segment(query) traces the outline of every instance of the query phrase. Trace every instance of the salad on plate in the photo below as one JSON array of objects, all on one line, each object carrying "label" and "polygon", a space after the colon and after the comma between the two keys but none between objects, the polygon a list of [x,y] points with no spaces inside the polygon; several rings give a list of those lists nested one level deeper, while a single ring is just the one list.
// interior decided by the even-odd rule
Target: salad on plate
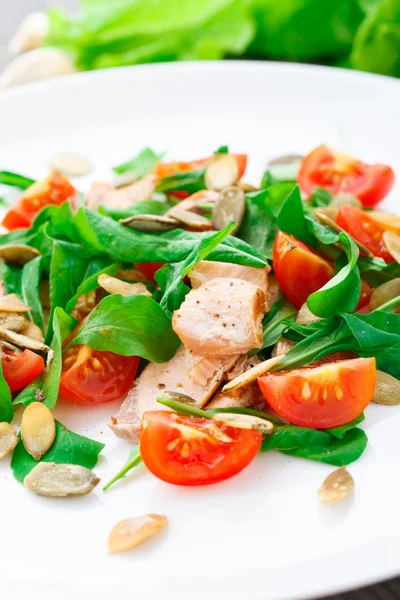
[{"label": "salad on plate", "polygon": [[[345,467],[360,457],[368,445],[367,433],[359,426],[370,403],[400,404],[400,219],[375,207],[392,189],[395,175],[389,165],[370,165],[321,145],[306,156],[289,155],[270,160],[258,186],[245,182],[247,157],[222,146],[207,158],[186,162],[169,162],[149,148],[112,169],[112,182],[94,182],[85,195],[71,179],[88,173],[92,167],[86,158],[71,154],[55,156],[49,176],[40,181],[8,171],[0,172],[5,208],[0,239],[0,367],[0,459],[11,453],[12,475],[31,492],[49,497],[65,497],[90,493],[100,481],[93,471],[104,444],[68,430],[51,413],[59,399],[75,412],[81,406],[120,401],[119,411],[110,413],[108,425],[117,436],[133,443],[127,462],[102,489],[107,490],[142,462],[153,475],[170,484],[189,486],[218,483],[239,473],[261,452],[277,451],[339,467],[321,485],[319,496],[322,502],[337,502],[352,493],[355,481]],[[109,535],[110,552],[128,550],[163,527],[167,520],[163,515],[147,515],[121,521]]]}]

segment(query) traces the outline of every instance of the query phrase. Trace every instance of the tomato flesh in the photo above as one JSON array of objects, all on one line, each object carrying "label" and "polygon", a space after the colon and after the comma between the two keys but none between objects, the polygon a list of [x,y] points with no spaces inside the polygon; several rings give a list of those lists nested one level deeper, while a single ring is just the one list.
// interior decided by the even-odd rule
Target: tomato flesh
[{"label": "tomato flesh", "polygon": [[39,355],[31,351],[26,349],[22,352],[18,354],[12,353],[4,349],[3,348],[2,361],[2,365],[3,375],[9,387],[11,392],[16,392],[24,388],[29,384],[45,370],[45,363],[43,358]]},{"label": "tomato flesh", "polygon": [[[234,428],[208,419],[189,417],[166,411],[152,411],[144,414],[140,437],[140,452],[146,466],[156,477],[168,483],[185,486],[190,486],[216,483],[231,477],[243,470],[254,458],[260,449],[262,437],[258,431]],[[224,434],[230,437],[225,441],[221,441],[220,436]],[[215,426],[220,430],[220,434],[215,436]]]},{"label": "tomato flesh", "polygon": [[52,171],[46,179],[36,182],[26,189],[6,214],[2,222],[3,226],[10,230],[16,229],[22,227],[29,227],[38,213],[47,205],[59,205],[69,199],[74,199],[76,191],[67,178],[57,171]]},{"label": "tomato flesh", "polygon": [[59,396],[65,400],[79,404],[97,404],[120,399],[127,393],[135,378],[140,358],[135,356],[123,356],[107,351],[97,351],[85,345],[76,345],[68,349],[63,356],[62,371],[59,392]]},{"label": "tomato flesh", "polygon": [[163,267],[167,263],[161,262],[151,262],[147,263],[134,263],[134,267],[141,273],[145,276],[147,281],[154,281],[154,277],[156,272]]},{"label": "tomato flesh", "polygon": [[[203,168],[212,157],[207,157],[202,159],[186,162],[160,162],[156,165],[155,174],[160,178],[172,176],[178,172],[182,173],[194,171]],[[233,154],[238,164],[239,172],[239,179],[243,176],[247,165],[247,154]]]},{"label": "tomato flesh", "polygon": [[376,381],[376,369],[375,358],[356,358],[322,365],[275,373],[270,373],[258,378],[259,386],[268,404],[283,418],[293,424],[300,426],[322,429],[335,427],[348,423],[361,414],[373,397]]},{"label": "tomato flesh", "polygon": [[365,280],[361,279],[361,289],[360,298],[358,304],[356,308],[356,311],[363,309],[369,305],[369,302],[371,297],[374,290],[374,288],[369,285]]},{"label": "tomato flesh", "polygon": [[335,194],[341,192],[350,193],[359,198],[363,205],[367,207],[374,206],[384,198],[390,191],[394,183],[394,172],[390,167],[382,164],[370,165],[346,155],[333,151],[324,144],[314,150],[303,159],[298,176],[298,181],[301,188],[306,194],[311,194],[315,187],[321,187]]},{"label": "tomato flesh", "polygon": [[398,234],[400,233],[398,229],[389,227],[370,216],[360,209],[350,206],[344,205],[340,207],[336,220],[336,223],[350,234],[355,239],[362,244],[376,256],[382,258],[388,263],[394,260],[388,251],[383,240],[383,235],[385,231],[390,230]]},{"label": "tomato flesh", "polygon": [[334,271],[333,266],[327,261],[313,252],[309,247],[293,237],[279,230],[275,240],[273,252],[273,269],[280,288],[291,303],[299,308],[306,302],[309,295],[322,287],[332,278]]}]

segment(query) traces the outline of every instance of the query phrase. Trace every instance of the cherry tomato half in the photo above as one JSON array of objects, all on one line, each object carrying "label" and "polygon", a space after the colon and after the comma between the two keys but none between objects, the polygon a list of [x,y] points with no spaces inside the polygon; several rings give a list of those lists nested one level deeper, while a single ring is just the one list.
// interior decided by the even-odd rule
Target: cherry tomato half
[{"label": "cherry tomato half", "polygon": [[291,303],[300,308],[306,301],[310,294],[316,291],[325,285],[332,277],[334,273],[334,268],[330,263],[312,251],[308,246],[291,236],[279,231],[275,240],[273,252],[273,269],[280,288]]},{"label": "cherry tomato half", "polygon": [[258,378],[258,383],[266,401],[281,417],[298,426],[322,429],[335,427],[348,423],[357,417],[362,412],[372,399],[374,393],[376,381],[376,369],[375,358],[357,358],[325,364],[320,366],[266,374]]},{"label": "cherry tomato half", "polygon": [[383,240],[383,233],[388,230],[394,231],[396,233],[400,233],[398,229],[389,227],[388,225],[381,222],[372,217],[367,213],[355,207],[342,205],[339,210],[336,220],[336,223],[345,230],[353,237],[371,251],[375,256],[383,258],[385,261],[390,262],[394,260],[388,251]]},{"label": "cherry tomato half", "polygon": [[145,276],[147,281],[154,281],[154,277],[156,272],[163,267],[167,263],[161,262],[151,262],[147,263],[134,263],[134,267],[141,273]]},{"label": "cherry tomato half", "polygon": [[[79,404],[97,404],[112,401],[122,398],[133,384],[140,360],[138,356],[123,356],[107,351],[97,351],[86,345],[74,345],[64,353],[63,357],[59,396],[68,401]],[[66,347],[82,326],[85,319],[74,328],[74,329],[64,343]]]},{"label": "cherry tomato half", "polygon": [[9,387],[11,392],[16,392],[24,388],[43,372],[45,369],[45,363],[43,358],[39,355],[31,351],[26,349],[22,352],[17,354],[9,352],[3,348],[2,361],[2,368],[4,377]]},{"label": "cherry tomato half", "polygon": [[[166,411],[153,411],[144,413],[140,438],[140,450],[143,461],[149,470],[158,478],[169,483],[186,486],[201,485],[215,483],[231,477],[243,470],[254,458],[260,449],[262,437],[258,431],[234,428],[208,419],[189,417]],[[221,432],[216,436],[215,426]],[[221,439],[224,434],[229,437],[224,440]]]},{"label": "cherry tomato half", "polygon": [[[205,158],[188,162],[160,162],[156,165],[155,174],[160,178],[171,176],[178,172],[184,173],[194,171],[204,167],[211,157],[207,157]],[[234,154],[238,164],[239,172],[239,179],[243,176],[247,165],[247,154]]]},{"label": "cherry tomato half", "polygon": [[394,171],[388,166],[379,164],[373,165],[368,165],[359,160],[332,150],[324,144],[314,150],[303,159],[298,176],[298,181],[301,189],[307,194],[311,194],[315,187],[321,187],[335,194],[342,192],[350,193],[359,198],[363,205],[367,207],[374,206],[384,198],[390,191],[394,183]]},{"label": "cherry tomato half", "polygon": [[374,288],[370,286],[367,282],[362,279],[361,280],[361,289],[360,298],[357,307],[356,306],[356,311],[363,309],[369,305],[369,302],[371,297],[374,290]]},{"label": "cherry tomato half", "polygon": [[3,226],[10,230],[25,227],[29,227],[38,213],[47,205],[59,205],[67,200],[75,197],[76,191],[67,178],[55,170],[45,179],[37,182],[26,189],[6,214],[2,222]]}]

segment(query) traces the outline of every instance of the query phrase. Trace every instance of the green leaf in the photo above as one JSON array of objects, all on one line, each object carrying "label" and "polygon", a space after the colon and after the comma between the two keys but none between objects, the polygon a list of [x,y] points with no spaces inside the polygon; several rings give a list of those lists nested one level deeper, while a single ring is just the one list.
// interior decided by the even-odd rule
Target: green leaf
[{"label": "green leaf", "polygon": [[297,184],[288,196],[281,209],[278,216],[277,221],[278,228],[310,246],[315,246],[315,239],[310,233],[309,229],[305,220],[305,211],[302,199],[301,199],[299,186]]},{"label": "green leaf", "polygon": [[114,167],[111,169],[117,174],[123,174],[128,172],[133,173],[138,180],[150,172],[153,171],[156,165],[161,159],[165,153],[157,154],[150,148],[146,147],[134,157],[130,160]]},{"label": "green leaf", "polygon": [[398,0],[382,0],[379,2],[375,2],[356,34],[350,61],[353,68],[398,77],[400,76],[400,4]]},{"label": "green leaf", "polygon": [[[56,420],[56,435],[54,443],[48,452],[41,458],[41,462],[53,462],[59,464],[76,464],[91,469],[95,466],[98,460],[98,456],[104,447],[104,444],[72,432]],[[22,484],[25,478],[38,463],[25,449],[21,439],[20,439],[14,451],[11,463],[11,467],[14,477]]]},{"label": "green leaf", "polygon": [[103,487],[103,491],[105,491],[115,483],[119,480],[125,478],[128,473],[134,468],[139,465],[142,461],[139,448],[137,447],[133,447],[130,453],[127,461],[119,472]]},{"label": "green leaf", "polygon": [[75,320],[64,312],[60,307],[57,307],[53,316],[53,338],[51,343],[52,359],[46,366],[45,372],[37,378],[21,391],[14,401],[14,405],[21,404],[26,406],[35,401],[41,400],[50,410],[54,407],[57,401],[62,367],[62,346],[63,342],[76,324]]},{"label": "green leaf", "polygon": [[17,187],[24,190],[31,186],[36,181],[32,179],[19,174],[7,171],[0,171],[0,184],[3,184],[14,187]]},{"label": "green leaf", "polygon": [[145,214],[162,215],[173,206],[167,200],[166,196],[163,194],[156,194],[161,198],[158,200],[154,199],[138,202],[126,208],[112,208],[101,206],[98,209],[99,213],[118,221],[118,220],[141,214]]},{"label": "green leaf", "polygon": [[364,413],[362,413],[352,421],[344,425],[333,428],[327,429],[325,431],[335,438],[339,439],[343,439],[347,432],[351,429],[355,428],[358,424],[362,423],[365,419]]},{"label": "green leaf", "polygon": [[205,168],[203,168],[198,170],[184,173],[178,172],[170,176],[162,178],[155,189],[158,192],[168,193],[173,191],[182,190],[187,191],[190,195],[205,188],[204,178],[205,172]]},{"label": "green leaf", "polygon": [[30,315],[34,323],[44,332],[44,322],[42,305],[40,299],[39,292],[39,288],[42,272],[42,257],[38,256],[25,264],[22,270],[21,286],[22,290],[22,298],[27,305],[31,307]]},{"label": "green leaf", "polygon": [[79,286],[84,278],[88,263],[88,259],[79,256],[78,252],[71,251],[72,245],[68,245],[64,242],[60,241],[55,241],[50,267],[50,275],[49,280],[51,305],[49,327],[46,336],[46,340],[51,339],[52,329],[51,325],[54,312],[57,307],[65,308],[70,299],[75,295]]},{"label": "green leaf", "polygon": [[271,347],[276,343],[283,334],[284,331],[287,327],[287,320],[295,317],[297,313],[297,309],[287,301],[285,302],[274,315],[273,306],[270,312],[265,316],[263,323],[263,344],[261,350]]},{"label": "green leaf", "polygon": [[11,394],[9,387],[3,375],[2,366],[2,361],[0,355],[0,422],[6,422],[10,423],[12,421],[14,413],[13,408]]},{"label": "green leaf", "polygon": [[340,313],[355,310],[359,300],[361,291],[361,284],[359,271],[356,265],[359,255],[359,251],[357,246],[347,233],[340,233],[339,238],[347,257],[347,264],[330,280],[319,290],[310,295],[307,300],[307,305],[310,311],[315,315],[323,318],[327,318]]},{"label": "green leaf", "polygon": [[166,362],[172,358],[180,344],[179,340],[172,329],[170,320],[160,306],[152,298],[137,295],[126,297],[114,294],[102,299],[100,303],[95,307],[68,347],[75,344],[86,344],[97,350],[107,350],[126,356],[132,356],[136,355],[156,363]]},{"label": "green leaf", "polygon": [[188,286],[182,282],[188,274],[198,263],[206,258],[229,234],[235,227],[235,223],[231,223],[223,229],[214,233],[209,237],[199,241],[185,260],[178,263],[167,264],[156,273],[156,280],[163,292],[160,302],[160,306],[164,309],[167,315],[172,316],[173,311],[179,308],[189,290]]},{"label": "green leaf", "polygon": [[312,192],[309,199],[311,206],[315,208],[320,207],[325,207],[329,205],[333,198],[332,194],[327,190],[323,188],[316,187]]},{"label": "green leaf", "polygon": [[214,152],[215,156],[217,154],[225,154],[229,153],[229,147],[227,145],[223,145],[223,146],[218,147],[216,151]]},{"label": "green leaf", "polygon": [[7,264],[3,262],[4,263],[0,263],[0,277],[3,284],[5,288],[6,294],[14,293],[21,297],[22,296],[21,285],[22,274],[22,270],[16,266]]},{"label": "green leaf", "polygon": [[344,433],[339,437],[335,437],[327,432],[311,429],[298,427],[291,425],[284,425],[286,426],[277,427],[273,436],[264,440],[262,444],[261,451],[267,451],[272,449],[276,449],[285,454],[309,459],[337,466],[347,465],[353,462],[359,458],[365,450],[368,440],[365,432],[357,428],[353,428]]},{"label": "green leaf", "polygon": [[400,277],[400,264],[394,262],[386,263],[383,259],[375,257],[371,258],[361,256],[358,260],[358,265],[362,278],[373,287],[377,287],[382,284],[392,279]]},{"label": "green leaf", "polygon": [[[87,246],[100,253],[105,252],[117,261],[126,262],[177,262],[185,259],[191,252],[195,243],[202,239],[211,236],[212,232],[199,233],[189,232],[179,229],[159,234],[153,234],[135,231],[88,209],[80,209],[75,216],[75,222],[80,241]],[[229,262],[251,266],[262,267],[266,266],[264,259],[250,246],[236,237],[229,237],[209,256],[210,260]]]},{"label": "green leaf", "polygon": [[96,290],[99,286],[98,281],[98,277],[103,274],[107,274],[113,276],[119,271],[121,267],[121,263],[114,263],[94,272],[93,274],[86,278],[84,280],[79,286],[75,294],[68,302],[65,309],[67,313],[71,313],[81,295],[90,293],[92,291]]}]

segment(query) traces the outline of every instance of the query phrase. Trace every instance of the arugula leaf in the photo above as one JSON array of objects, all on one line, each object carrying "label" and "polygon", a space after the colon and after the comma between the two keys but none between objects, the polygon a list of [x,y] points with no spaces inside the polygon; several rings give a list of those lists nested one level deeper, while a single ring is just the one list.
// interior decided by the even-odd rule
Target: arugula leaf
[{"label": "arugula leaf", "polygon": [[325,431],[334,437],[338,439],[342,439],[350,429],[352,429],[365,420],[365,415],[362,413],[352,421],[346,424],[334,428],[326,429]]},{"label": "arugula leaf", "polygon": [[315,188],[311,194],[309,199],[311,206],[315,208],[320,207],[325,207],[329,205],[333,197],[331,193],[327,190],[323,188]]},{"label": "arugula leaf", "polygon": [[297,309],[292,304],[287,301],[285,301],[275,313],[274,310],[274,305],[266,316],[263,321],[263,344],[261,350],[256,350],[255,353],[256,353],[272,346],[276,343],[283,334],[284,331],[287,327],[287,320],[293,318],[297,313]]},{"label": "arugula leaf", "polygon": [[[117,261],[126,262],[177,262],[185,259],[193,249],[193,245],[202,239],[211,236],[212,232],[197,233],[178,229],[161,234],[138,232],[122,225],[88,209],[83,208],[78,211],[74,218],[80,242],[100,253],[105,252]],[[266,266],[266,262],[252,247],[235,237],[228,237],[210,256],[210,260],[229,262],[251,266],[262,267]]]},{"label": "arugula leaf", "polygon": [[362,278],[368,283],[374,287],[376,287],[392,279],[400,277],[400,264],[396,262],[387,263],[381,258],[376,257],[372,258],[361,256],[358,260],[358,265]]},{"label": "arugula leaf", "polygon": [[5,171],[0,171],[0,184],[3,184],[14,187],[17,187],[24,190],[31,186],[35,181],[35,180],[13,172]]},{"label": "arugula leaf", "polygon": [[227,236],[234,229],[236,224],[233,222],[226,226],[225,228],[198,242],[186,259],[182,262],[164,265],[156,274],[155,279],[160,286],[163,292],[160,302],[160,306],[164,309],[167,315],[172,316],[173,311],[179,308],[189,290],[189,288],[183,281],[193,267],[206,258]]},{"label": "arugula leaf", "polygon": [[[76,464],[91,469],[95,466],[98,460],[98,456],[104,447],[104,444],[90,439],[86,437],[72,432],[56,420],[56,436],[53,444],[49,451],[41,458],[41,462],[54,462],[58,464]],[[22,484],[26,476],[38,463],[25,449],[21,439],[20,439],[14,451],[11,463],[11,467],[14,477]]]},{"label": "arugula leaf", "polygon": [[151,298],[138,295],[124,297],[118,294],[114,294],[102,299],[98,305],[94,308],[81,328],[67,347],[77,344],[86,344],[97,350],[107,350],[126,356],[136,355],[156,363],[166,362],[172,358],[181,343],[172,329],[170,320],[160,306]]},{"label": "arugula leaf", "polygon": [[127,461],[119,472],[103,487],[103,491],[105,491],[115,483],[119,480],[125,478],[128,473],[135,467],[139,465],[142,461],[139,448],[137,447],[133,447],[130,453]]},{"label": "arugula leaf", "polygon": [[42,374],[21,391],[14,401],[14,405],[23,404],[26,406],[39,399],[51,410],[57,403],[62,365],[62,345],[64,340],[70,333],[76,323],[75,319],[66,314],[63,309],[57,307],[53,316],[53,338],[51,343],[52,359]]},{"label": "arugula leaf", "polygon": [[117,174],[123,174],[129,172],[134,173],[137,179],[140,179],[150,172],[153,171],[156,165],[161,159],[165,153],[157,154],[151,149],[147,147],[140,151],[137,155],[130,160],[114,167],[111,169]]},{"label": "arugula leaf", "polygon": [[14,414],[11,393],[8,385],[3,375],[2,367],[1,352],[0,353],[0,422],[6,422],[10,423],[12,421]]},{"label": "arugula leaf", "polygon": [[49,281],[51,305],[49,326],[46,336],[46,340],[51,339],[52,331],[52,318],[56,307],[65,308],[68,302],[76,293],[79,286],[84,278],[88,263],[87,259],[81,257],[76,253],[71,250],[71,246],[61,241],[55,241],[50,267],[50,274]]},{"label": "arugula leaf", "polygon": [[68,302],[65,309],[67,313],[71,313],[81,295],[86,294],[98,288],[99,286],[98,281],[98,277],[102,274],[107,274],[113,276],[119,271],[121,267],[121,263],[114,263],[94,272],[93,274],[85,278],[84,280],[79,286],[75,294]]},{"label": "arugula leaf", "polygon": [[229,153],[229,147],[227,145],[223,145],[223,146],[218,147],[216,151],[215,150],[214,155],[219,154],[225,154]]},{"label": "arugula leaf", "polygon": [[68,201],[57,207],[51,207],[55,210],[48,214],[51,225],[52,232],[52,237],[59,236],[57,237],[66,238],[73,242],[77,241],[74,223],[73,219],[74,215],[70,201]]},{"label": "arugula leaf", "polygon": [[327,318],[339,313],[354,310],[358,303],[361,291],[361,284],[359,271],[356,265],[359,255],[359,251],[357,246],[347,233],[340,232],[339,236],[339,240],[345,251],[348,263],[330,280],[319,290],[310,295],[307,300],[307,305],[310,311],[315,315],[323,318]]},{"label": "arugula leaf", "polygon": [[162,215],[173,206],[168,202],[167,197],[163,194],[156,194],[161,197],[160,200],[154,199],[138,202],[126,208],[112,208],[101,206],[99,206],[98,210],[100,214],[107,216],[117,221],[134,215],[145,214]]},{"label": "arugula leaf", "polygon": [[22,270],[21,286],[22,292],[22,297],[26,304],[31,307],[30,315],[34,323],[39,326],[42,331],[44,331],[44,322],[42,305],[40,300],[39,291],[39,287],[42,271],[42,257],[38,256],[25,264]]},{"label": "arugula leaf", "polygon": [[305,220],[305,211],[302,199],[301,199],[299,186],[296,185],[286,199],[279,213],[277,220],[278,228],[287,233],[302,241],[310,246],[315,246],[315,239],[310,233]]}]

